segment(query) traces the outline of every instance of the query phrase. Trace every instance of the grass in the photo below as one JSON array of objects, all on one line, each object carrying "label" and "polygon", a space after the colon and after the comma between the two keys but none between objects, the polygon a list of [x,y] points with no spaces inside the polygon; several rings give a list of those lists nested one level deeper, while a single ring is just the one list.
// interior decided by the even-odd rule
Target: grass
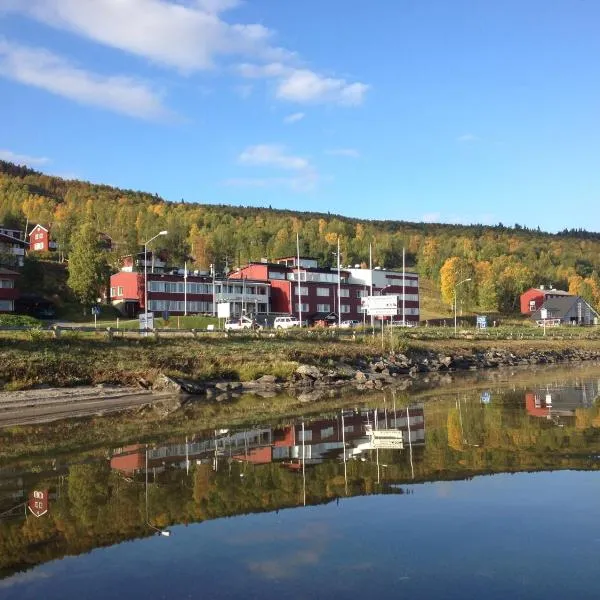
[{"label": "grass", "polygon": [[[157,339],[150,337],[115,338],[110,342],[105,335],[73,333],[54,338],[47,332],[35,330],[31,333],[4,333],[0,335],[0,352],[2,356],[0,378],[10,389],[21,389],[38,385],[67,386],[102,383],[135,384],[141,379],[153,381],[159,373],[198,380],[221,379],[247,381],[266,375],[288,378],[300,364],[314,364],[326,368],[338,362],[355,363],[362,359],[376,359],[390,350],[390,341],[387,331],[382,343],[380,335],[351,338],[337,338],[327,331],[315,335],[311,332],[296,332],[289,335],[262,336],[240,335],[230,336],[205,334],[194,338],[165,337]],[[486,337],[487,331],[477,335],[472,329],[464,337],[454,338],[451,328],[421,328],[416,332],[410,329],[394,331],[393,345],[395,351],[406,353],[429,351],[452,354],[469,353],[494,348],[508,349],[518,354],[539,351],[561,350],[569,348],[600,350],[600,332],[567,327],[560,337],[541,337],[540,332],[530,328],[537,335],[530,337],[505,332],[498,327],[494,337]]]}]

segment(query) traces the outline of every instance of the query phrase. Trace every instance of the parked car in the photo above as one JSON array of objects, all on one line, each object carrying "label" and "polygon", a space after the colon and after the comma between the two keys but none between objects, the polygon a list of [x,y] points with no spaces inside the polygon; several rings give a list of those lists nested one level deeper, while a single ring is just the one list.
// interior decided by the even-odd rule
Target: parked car
[{"label": "parked car", "polygon": [[296,327],[300,327],[300,321],[296,317],[288,316],[282,317],[276,317],[274,321],[274,329],[286,329]]},{"label": "parked car", "polygon": [[340,327],[343,328],[354,328],[359,326],[360,325],[360,321],[356,320],[345,320],[341,322]]},{"label": "parked car", "polygon": [[233,331],[237,330],[250,329],[255,330],[260,329],[260,326],[255,320],[245,316],[240,317],[242,318],[234,318],[226,319],[224,326],[225,331]]}]

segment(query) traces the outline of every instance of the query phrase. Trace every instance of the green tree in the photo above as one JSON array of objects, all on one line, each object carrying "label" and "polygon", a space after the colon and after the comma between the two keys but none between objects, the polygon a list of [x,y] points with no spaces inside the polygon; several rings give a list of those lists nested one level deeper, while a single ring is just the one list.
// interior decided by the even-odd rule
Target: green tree
[{"label": "green tree", "polygon": [[98,238],[98,231],[91,223],[85,222],[74,235],[68,268],[69,272],[68,284],[76,296],[84,306],[89,306],[94,303],[106,281],[108,270],[106,258],[100,246]]}]

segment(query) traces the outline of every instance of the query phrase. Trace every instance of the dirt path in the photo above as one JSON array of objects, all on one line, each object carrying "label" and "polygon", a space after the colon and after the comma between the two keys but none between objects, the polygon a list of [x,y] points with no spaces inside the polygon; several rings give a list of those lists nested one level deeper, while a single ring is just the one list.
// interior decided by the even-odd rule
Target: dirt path
[{"label": "dirt path", "polygon": [[41,423],[66,418],[70,418],[100,414],[117,411],[166,398],[169,394],[158,394],[134,388],[110,387],[51,388],[0,393],[0,427],[5,427],[17,425]]}]

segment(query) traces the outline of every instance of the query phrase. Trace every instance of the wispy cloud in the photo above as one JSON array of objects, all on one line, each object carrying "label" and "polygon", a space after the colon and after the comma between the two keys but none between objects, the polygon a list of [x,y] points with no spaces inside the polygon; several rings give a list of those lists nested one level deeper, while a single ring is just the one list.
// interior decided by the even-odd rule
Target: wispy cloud
[{"label": "wispy cloud", "polygon": [[370,86],[362,83],[350,83],[343,79],[326,77],[307,69],[294,69],[279,82],[276,93],[277,97],[283,99],[300,103],[332,103],[347,106],[356,106],[361,105]]},{"label": "wispy cloud", "polygon": [[228,23],[221,18],[220,13],[239,4],[230,0],[183,0],[176,2],[161,0],[29,0],[8,5],[13,8],[49,26],[69,31],[107,46],[149,59],[154,62],[186,72],[212,68],[217,56],[235,55],[242,56],[252,56],[266,60],[280,60],[292,54],[271,44],[272,32],[261,24]]},{"label": "wispy cloud", "polygon": [[0,149],[0,160],[6,161],[21,165],[38,166],[47,164],[51,160],[46,157],[37,157],[25,154],[16,153],[10,150],[4,149]]},{"label": "wispy cloud", "polygon": [[242,77],[254,79],[271,78],[278,80],[275,93],[277,98],[298,103],[307,104],[331,103],[346,106],[359,106],[363,101],[370,86],[359,82],[351,83],[344,79],[328,77],[311,70],[287,65],[280,62],[272,62],[267,64],[255,64],[245,63],[238,65],[237,71]]},{"label": "wispy cloud", "polygon": [[246,60],[235,70],[244,78],[276,78],[275,98],[300,103],[329,103],[347,106],[358,106],[363,102],[369,85],[323,74],[303,66],[296,53],[277,45],[275,32],[262,24],[235,22],[235,12],[224,14],[242,3],[238,0],[0,0],[0,4],[4,9],[19,12],[50,27],[70,32],[92,41],[148,60],[155,64],[174,69],[187,74],[214,68],[224,61],[230,64]]},{"label": "wispy cloud", "polygon": [[470,143],[474,142],[479,141],[479,137],[471,133],[467,133],[462,135],[457,138],[457,141],[461,143]]},{"label": "wispy cloud", "polygon": [[124,76],[104,76],[92,73],[74,65],[69,61],[44,49],[14,44],[0,37],[0,75],[18,82],[40,88],[52,93],[74,100],[83,104],[92,105],[142,119],[163,119],[169,116],[169,112],[162,104],[161,95],[142,82],[133,78]]},{"label": "wispy cloud", "polygon": [[246,165],[276,167],[281,169],[302,170],[310,169],[310,164],[308,160],[302,157],[292,155],[288,153],[284,146],[273,144],[263,144],[249,147],[242,152],[239,157],[239,162]]},{"label": "wispy cloud", "polygon": [[338,148],[336,149],[325,150],[327,155],[354,158],[360,158],[360,153],[357,149],[351,148]]},{"label": "wispy cloud", "polygon": [[284,123],[288,124],[292,124],[304,119],[305,115],[305,113],[301,112],[296,112],[285,117],[284,119]]},{"label": "wispy cloud", "polygon": [[246,148],[238,157],[238,161],[241,165],[294,172],[292,176],[279,177],[245,178],[230,179],[225,182],[226,185],[241,187],[270,187],[285,186],[295,191],[310,191],[315,188],[319,180],[319,175],[317,170],[307,158],[290,154],[284,146],[275,144],[261,144]]}]

